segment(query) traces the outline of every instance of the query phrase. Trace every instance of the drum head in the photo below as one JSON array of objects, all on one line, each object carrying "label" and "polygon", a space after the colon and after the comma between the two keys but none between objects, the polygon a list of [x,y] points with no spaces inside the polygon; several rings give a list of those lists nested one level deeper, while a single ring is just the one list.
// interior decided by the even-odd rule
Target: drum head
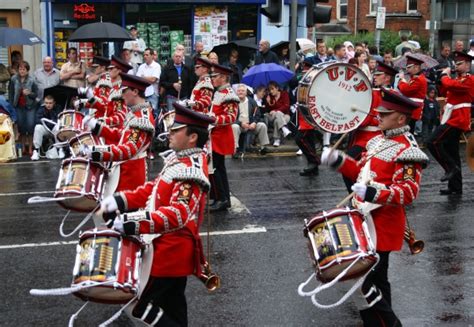
[{"label": "drum head", "polygon": [[316,125],[325,131],[332,133],[340,134],[349,132],[357,128],[365,119],[371,107],[372,101],[372,90],[370,82],[366,75],[357,67],[353,65],[340,63],[334,63],[323,68],[316,74],[311,70],[305,75],[300,83],[300,87],[304,87],[304,85],[309,85],[309,90],[305,107],[308,113],[304,118],[311,120],[309,124]]}]

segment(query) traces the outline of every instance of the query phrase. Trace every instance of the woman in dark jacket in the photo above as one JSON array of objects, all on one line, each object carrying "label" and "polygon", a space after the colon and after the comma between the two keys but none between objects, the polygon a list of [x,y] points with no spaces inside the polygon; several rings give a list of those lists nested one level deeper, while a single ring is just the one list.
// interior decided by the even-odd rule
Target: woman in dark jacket
[{"label": "woman in dark jacket", "polygon": [[34,80],[33,76],[29,75],[30,65],[25,61],[19,62],[18,73],[12,77],[9,87],[9,100],[13,107],[16,108],[17,116],[17,123],[20,136],[19,140],[23,147],[23,152],[26,153],[32,154],[33,141],[32,141],[35,123],[35,119],[36,99],[38,90]]}]

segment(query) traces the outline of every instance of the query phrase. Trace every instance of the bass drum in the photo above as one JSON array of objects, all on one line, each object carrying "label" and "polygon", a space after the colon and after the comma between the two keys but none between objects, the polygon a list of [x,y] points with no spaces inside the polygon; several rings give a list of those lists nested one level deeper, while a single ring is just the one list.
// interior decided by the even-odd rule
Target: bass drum
[{"label": "bass drum", "polygon": [[328,62],[330,63],[322,63],[311,68],[300,81],[297,92],[297,98],[299,111],[310,125],[316,128],[321,128],[327,132],[340,134],[356,129],[364,120],[371,107],[372,101],[372,90],[370,81],[363,71],[351,64]]}]

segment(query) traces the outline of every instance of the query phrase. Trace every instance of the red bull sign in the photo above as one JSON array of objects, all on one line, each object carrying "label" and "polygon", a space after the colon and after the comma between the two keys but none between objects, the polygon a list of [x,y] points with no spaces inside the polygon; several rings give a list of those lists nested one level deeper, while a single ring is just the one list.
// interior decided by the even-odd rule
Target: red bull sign
[{"label": "red bull sign", "polygon": [[86,3],[81,3],[83,4],[74,5],[74,13],[73,15],[74,19],[79,20],[92,20],[96,19],[95,8],[94,4],[90,5]]}]

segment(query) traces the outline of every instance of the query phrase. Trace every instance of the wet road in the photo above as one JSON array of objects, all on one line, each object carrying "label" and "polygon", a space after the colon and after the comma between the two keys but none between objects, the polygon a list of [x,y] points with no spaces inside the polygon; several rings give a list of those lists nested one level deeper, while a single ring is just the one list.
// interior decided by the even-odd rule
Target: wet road
[{"label": "wet road", "polygon": [[[222,288],[210,295],[196,278],[189,277],[187,292],[190,326],[357,326],[360,322],[356,308],[350,301],[335,309],[323,310],[315,308],[309,299],[298,297],[296,289],[312,272],[305,240],[302,235],[302,219],[313,217],[318,211],[332,209],[346,194],[341,178],[337,173],[322,167],[321,175],[313,178],[301,177],[297,173],[305,164],[303,157],[281,157],[228,160],[231,189],[235,197],[232,211],[212,216],[211,228],[214,232],[233,231],[212,236],[211,247],[213,269],[222,276]],[[0,299],[0,326],[66,326],[70,317],[84,302],[72,296],[36,297],[29,295],[30,288],[56,288],[70,286],[75,255],[75,237],[64,239],[59,236],[58,228],[65,211],[55,204],[26,205],[27,198],[34,195],[48,196],[54,190],[59,168],[59,161],[25,162],[0,165],[0,271],[3,293]],[[393,307],[405,326],[474,326],[474,230],[473,226],[474,174],[463,166],[464,194],[459,198],[439,196],[441,169],[434,163],[424,172],[421,193],[414,205],[407,208],[409,218],[418,238],[425,241],[424,253],[414,256],[405,247],[402,252],[392,254],[389,273],[392,284]],[[75,321],[75,326],[96,326],[110,317],[119,307],[115,305],[103,305],[90,303]],[[326,292],[321,301],[327,303],[337,300],[342,294],[342,289],[335,288]],[[74,214],[64,229],[71,230],[84,215]],[[131,326],[127,318],[121,317],[111,326]],[[150,174],[154,177],[160,168],[160,160],[154,160]]]}]

